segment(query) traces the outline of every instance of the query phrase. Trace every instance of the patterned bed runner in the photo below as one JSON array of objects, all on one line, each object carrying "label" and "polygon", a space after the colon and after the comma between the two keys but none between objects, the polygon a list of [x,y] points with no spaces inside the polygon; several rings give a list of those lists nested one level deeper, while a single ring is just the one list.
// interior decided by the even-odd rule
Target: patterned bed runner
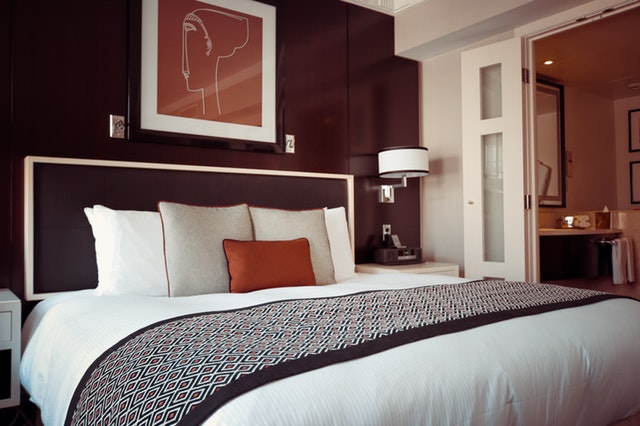
[{"label": "patterned bed runner", "polygon": [[421,287],[402,290],[382,290],[328,298],[284,301],[230,311],[196,314],[163,321],[138,331],[103,354],[86,373],[77,388],[67,414],[66,425],[124,424],[199,424],[229,400],[262,384],[332,364],[376,353],[393,347],[438,335],[459,331],[506,319],[591,303],[616,296],[604,293],[550,285],[497,281],[479,281],[467,283]]}]

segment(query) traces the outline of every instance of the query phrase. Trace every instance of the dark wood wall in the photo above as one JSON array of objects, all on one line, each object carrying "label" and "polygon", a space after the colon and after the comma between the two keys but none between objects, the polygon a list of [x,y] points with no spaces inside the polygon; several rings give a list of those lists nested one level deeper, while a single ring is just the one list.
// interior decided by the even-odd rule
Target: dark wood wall
[{"label": "dark wood wall", "polygon": [[22,162],[25,155],[39,155],[222,166],[354,174],[356,179],[356,262],[372,261],[372,248],[378,243],[381,223],[390,223],[407,245],[419,245],[419,184],[414,178],[408,188],[398,191],[395,205],[378,205],[373,185],[378,184],[376,152],[382,147],[419,144],[419,108],[418,63],[393,56],[393,18],[336,0],[270,0],[277,7],[281,78],[284,107],[284,132],[296,135],[296,154],[277,154],[110,139],[108,133],[108,114],[126,115],[128,98],[128,0],[61,0],[54,2],[35,0],[11,0],[0,4],[0,36],[5,52],[10,52],[10,62],[3,61],[0,71],[3,131],[0,152],[0,286],[9,286],[19,295],[23,294],[22,218],[23,212]]},{"label": "dark wood wall", "polygon": [[11,207],[11,178],[12,174],[11,165],[11,70],[9,58],[11,54],[10,19],[11,2],[0,2],[0,50],[5,53],[0,61],[0,125],[2,130],[0,134],[0,287],[10,287],[11,281],[10,267],[11,261],[11,240],[12,236]]}]

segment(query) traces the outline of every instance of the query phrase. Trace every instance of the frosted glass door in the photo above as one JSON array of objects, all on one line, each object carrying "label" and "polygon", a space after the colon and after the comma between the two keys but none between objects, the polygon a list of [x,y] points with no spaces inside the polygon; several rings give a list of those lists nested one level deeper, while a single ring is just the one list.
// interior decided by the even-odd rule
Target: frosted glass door
[{"label": "frosted glass door", "polygon": [[513,39],[462,53],[463,133],[463,168],[465,276],[472,278],[496,278],[524,280],[526,275],[525,246],[524,165],[522,100],[523,86],[521,80],[521,48],[519,39]]}]

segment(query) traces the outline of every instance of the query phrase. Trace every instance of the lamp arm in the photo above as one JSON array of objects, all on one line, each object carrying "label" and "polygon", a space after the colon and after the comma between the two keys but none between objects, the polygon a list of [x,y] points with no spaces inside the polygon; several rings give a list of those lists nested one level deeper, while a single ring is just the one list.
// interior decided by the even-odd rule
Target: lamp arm
[{"label": "lamp arm", "polygon": [[401,178],[401,182],[399,183],[393,184],[388,186],[391,186],[395,188],[406,188],[407,186],[407,178],[406,176],[402,176]]}]

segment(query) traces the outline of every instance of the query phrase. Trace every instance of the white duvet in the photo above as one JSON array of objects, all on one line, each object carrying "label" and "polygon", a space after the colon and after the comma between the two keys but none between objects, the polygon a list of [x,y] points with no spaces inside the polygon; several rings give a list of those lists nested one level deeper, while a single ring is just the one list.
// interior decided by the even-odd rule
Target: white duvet
[{"label": "white duvet", "polygon": [[[510,320],[457,333],[431,338],[356,360],[341,363],[274,382],[240,396],[220,408],[206,423],[212,425],[575,425],[605,425],[640,412],[640,302],[624,299],[613,299],[590,305]],[[97,296],[90,290],[61,295],[38,303],[23,327],[23,357],[21,363],[21,382],[39,408],[45,426],[63,424],[71,397],[86,368],[109,347],[138,328],[163,319],[192,312],[242,307],[285,298],[316,297],[345,294],[368,289],[402,288],[418,285],[459,282],[463,280],[445,276],[404,274],[380,275],[359,274],[356,278],[335,285],[273,289],[244,294],[220,294],[179,298],[128,296]]]}]

